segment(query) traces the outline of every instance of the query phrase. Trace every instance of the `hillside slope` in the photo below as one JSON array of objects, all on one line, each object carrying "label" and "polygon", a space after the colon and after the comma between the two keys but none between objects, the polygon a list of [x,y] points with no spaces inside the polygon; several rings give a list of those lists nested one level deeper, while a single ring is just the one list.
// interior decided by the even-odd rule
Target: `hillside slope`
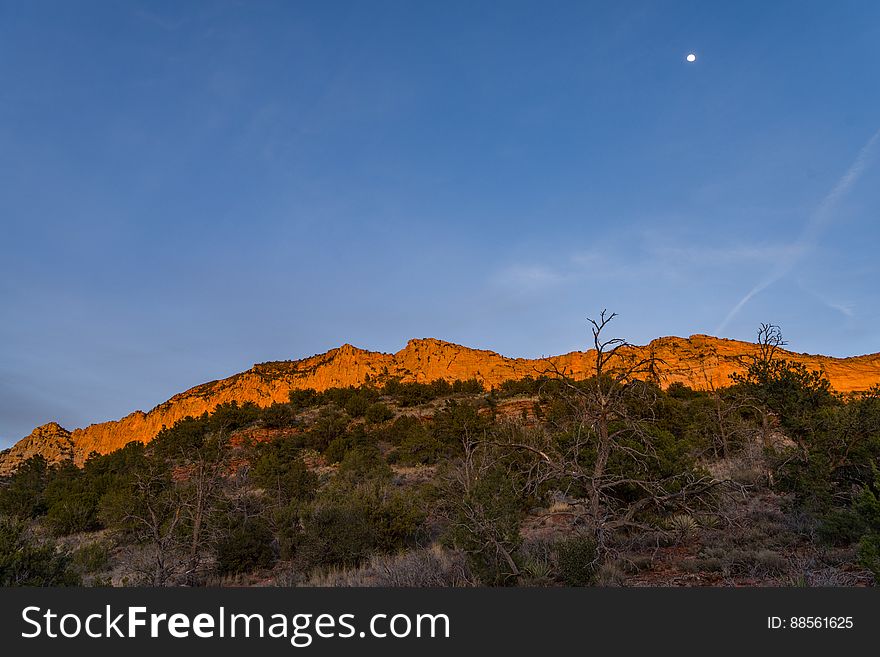
[{"label": "hillside slope", "polygon": [[[132,441],[149,442],[163,426],[171,426],[182,417],[199,415],[224,402],[253,402],[260,406],[287,401],[289,389],[313,388],[320,391],[332,387],[357,386],[369,381],[379,382],[396,377],[404,381],[424,382],[442,378],[450,381],[477,378],[488,388],[507,380],[539,375],[555,367],[578,379],[589,374],[595,355],[593,351],[577,352],[540,359],[509,358],[490,351],[472,349],[436,339],[410,340],[403,349],[393,354],[367,351],[348,345],[301,360],[264,363],[225,379],[202,384],[176,395],[148,412],[136,411],[119,420],[100,423],[68,432],[54,423],[44,425],[0,455],[0,474],[9,473],[22,461],[39,452],[53,463],[71,454],[79,464],[92,452],[107,453]],[[664,387],[677,381],[699,389],[728,384],[730,374],[744,370],[743,359],[756,353],[757,345],[695,334],[689,338],[667,337],[657,339],[645,346],[632,348],[632,355],[638,357],[654,356],[657,360],[656,370]],[[783,352],[782,356],[824,373],[838,392],[850,392],[864,390],[880,382],[880,354],[841,358]]]}]

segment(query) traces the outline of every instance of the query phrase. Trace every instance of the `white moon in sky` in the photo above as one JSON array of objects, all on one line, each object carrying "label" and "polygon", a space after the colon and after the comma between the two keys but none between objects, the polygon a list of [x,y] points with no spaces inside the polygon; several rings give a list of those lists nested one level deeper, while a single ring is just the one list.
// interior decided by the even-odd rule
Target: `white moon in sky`
[{"label": "white moon in sky", "polygon": [[694,53],[690,53],[686,56],[686,60],[691,63],[696,61],[697,57]]}]

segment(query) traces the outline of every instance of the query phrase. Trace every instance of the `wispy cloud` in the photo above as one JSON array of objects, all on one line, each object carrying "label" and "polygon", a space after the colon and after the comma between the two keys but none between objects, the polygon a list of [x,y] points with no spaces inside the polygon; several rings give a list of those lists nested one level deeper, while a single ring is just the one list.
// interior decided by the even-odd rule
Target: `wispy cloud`
[{"label": "wispy cloud", "polygon": [[603,243],[587,249],[574,250],[566,254],[558,254],[544,260],[534,259],[505,265],[491,274],[490,282],[493,286],[518,293],[542,292],[564,285],[586,281],[628,281],[662,278],[679,280],[700,276],[724,268],[749,267],[777,262],[781,259],[791,259],[800,256],[801,245],[792,244],[755,244],[739,243],[726,245],[704,244],[682,244],[684,238],[673,243],[667,238],[661,243],[655,235],[646,233],[634,240]]},{"label": "wispy cloud", "polygon": [[879,128],[862,147],[854,161],[832,189],[808,218],[798,238],[792,245],[792,250],[788,257],[780,259],[774,268],[761,280],[752,287],[730,310],[715,332],[720,335],[748,302],[763,291],[789,274],[803,257],[807,253],[814,249],[822,232],[834,218],[834,211],[840,200],[850,192],[864,172],[868,165],[876,144],[880,139]]},{"label": "wispy cloud", "polygon": [[737,264],[736,265],[777,262],[781,259],[800,257],[803,246],[795,244],[736,244],[725,246],[697,245],[674,246],[662,245],[651,245],[650,250],[656,258],[681,267],[690,266]]},{"label": "wispy cloud", "polygon": [[832,309],[836,310],[847,317],[851,318],[855,316],[855,313],[852,304],[849,304],[831,301],[832,300],[822,299],[827,306]]},{"label": "wispy cloud", "polygon": [[833,298],[826,294],[815,289],[804,280],[797,280],[799,287],[805,292],[820,302],[827,307],[838,312],[848,318],[855,318],[855,304],[851,302]]}]

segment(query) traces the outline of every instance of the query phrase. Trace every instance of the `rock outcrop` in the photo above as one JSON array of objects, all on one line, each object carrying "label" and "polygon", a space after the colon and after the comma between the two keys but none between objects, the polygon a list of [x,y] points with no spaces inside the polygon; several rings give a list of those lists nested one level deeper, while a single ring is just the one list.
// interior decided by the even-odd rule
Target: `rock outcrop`
[{"label": "rock outcrop", "polygon": [[[571,353],[540,359],[508,358],[491,351],[471,349],[436,339],[410,340],[405,348],[394,354],[367,351],[347,344],[323,354],[300,360],[264,363],[225,379],[202,384],[175,396],[147,412],[137,411],[119,420],[94,424],[70,433],[54,423],[44,425],[0,455],[0,474],[10,472],[23,460],[39,452],[55,463],[71,454],[79,464],[92,452],[107,453],[132,441],[148,442],[165,426],[187,416],[196,416],[224,402],[253,402],[261,406],[287,401],[289,389],[313,388],[319,390],[339,386],[360,385],[367,381],[381,382],[396,377],[404,381],[425,382],[440,378],[450,380],[476,378],[489,387],[507,380],[539,375],[555,367],[576,378],[589,375],[595,355],[592,351]],[[652,356],[656,359],[656,373],[664,387],[676,381],[701,389],[726,385],[732,373],[743,371],[745,359],[758,352],[755,344],[695,334],[689,338],[668,337],[656,339],[646,346],[629,348],[629,355],[638,358]],[[880,383],[880,354],[842,358],[783,352],[782,356],[824,373],[839,392],[861,391]]]},{"label": "rock outcrop", "polygon": [[55,422],[50,422],[36,428],[26,437],[20,440],[8,450],[0,453],[0,475],[7,474],[13,470],[20,463],[36,455],[43,455],[51,465],[68,459],[76,453],[70,432]]}]

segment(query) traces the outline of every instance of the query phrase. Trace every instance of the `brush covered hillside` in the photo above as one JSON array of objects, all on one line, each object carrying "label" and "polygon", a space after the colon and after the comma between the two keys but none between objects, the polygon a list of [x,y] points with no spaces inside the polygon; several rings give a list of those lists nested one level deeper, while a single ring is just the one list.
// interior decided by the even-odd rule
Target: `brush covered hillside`
[{"label": "brush covered hillside", "polygon": [[[477,380],[488,390],[507,381],[539,376],[558,369],[575,379],[587,378],[594,367],[595,351],[575,352],[543,359],[508,358],[491,351],[472,349],[435,339],[412,340],[396,354],[367,351],[348,345],[301,360],[264,363],[225,379],[202,384],[177,395],[147,412],[136,411],[119,420],[100,423],[69,431],[53,421],[39,427],[8,450],[0,453],[0,475],[11,473],[23,460],[40,453],[52,464],[72,458],[80,466],[91,453],[105,454],[132,441],[149,442],[163,429],[184,418],[212,411],[220,403],[253,403],[261,407],[287,401],[290,389],[326,390],[336,387],[359,386],[370,383],[380,386],[389,381],[414,382]],[[741,373],[759,348],[755,344],[695,334],[687,339],[672,337],[660,338],[645,346],[625,348],[633,358],[655,358],[655,366],[642,377],[651,376],[664,387],[678,382],[700,391],[728,385],[731,374]],[[862,392],[880,381],[880,354],[843,359],[785,352],[787,359],[823,373],[837,392]]]},{"label": "brush covered hillside", "polygon": [[[521,374],[527,363],[462,349],[474,361],[414,359],[405,380],[391,377],[404,358],[373,356],[350,349],[339,350],[362,367],[338,383],[327,372],[339,353],[317,358],[310,373],[299,362],[259,366],[243,376],[272,387],[304,377],[323,389],[290,384],[282,398],[217,401],[208,411],[193,413],[103,455],[76,457],[76,436],[56,426],[42,429],[41,440],[69,451],[53,464],[37,450],[0,482],[0,585],[178,585],[435,586],[874,585],[880,570],[880,387],[843,395],[834,390],[830,377],[868,371],[869,360],[824,361],[826,374],[781,350],[779,332],[769,326],[741,362],[723,351],[738,344],[698,338],[655,342],[653,352],[603,341],[604,322],[596,326],[598,353],[565,356],[566,364],[583,363],[578,376]],[[714,345],[713,365],[733,370],[725,385],[658,383],[656,351],[683,354],[702,341]],[[235,377],[186,392],[187,397],[209,396],[238,385]],[[680,357],[673,372],[698,371]],[[439,343],[431,348],[447,354],[459,348]]]}]

